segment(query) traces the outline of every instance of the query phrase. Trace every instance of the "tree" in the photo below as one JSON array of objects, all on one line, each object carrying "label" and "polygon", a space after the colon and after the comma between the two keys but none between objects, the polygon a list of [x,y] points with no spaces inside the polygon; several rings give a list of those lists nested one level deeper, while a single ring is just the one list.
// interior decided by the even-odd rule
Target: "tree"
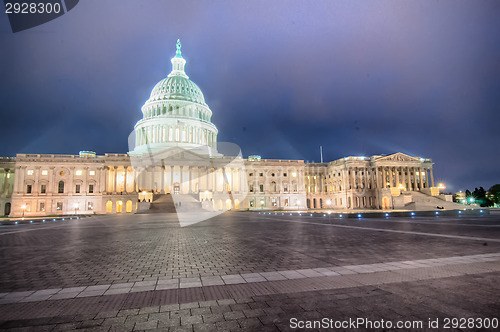
[{"label": "tree", "polygon": [[489,197],[493,203],[498,204],[500,204],[500,184],[494,184],[488,191],[488,193]]},{"label": "tree", "polygon": [[486,196],[486,192],[484,188],[482,187],[478,188],[480,189],[476,188],[472,194],[475,198],[476,202],[482,207],[486,207],[494,205],[493,204],[493,202],[487,197]]}]

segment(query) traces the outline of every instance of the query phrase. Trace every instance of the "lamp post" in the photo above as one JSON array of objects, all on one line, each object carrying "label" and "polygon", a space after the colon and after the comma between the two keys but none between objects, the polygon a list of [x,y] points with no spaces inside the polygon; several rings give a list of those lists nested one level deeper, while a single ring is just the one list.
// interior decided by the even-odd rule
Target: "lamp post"
[{"label": "lamp post", "polygon": [[73,206],[75,210],[75,217],[77,215],[77,211],[78,205],[76,202]]},{"label": "lamp post", "polygon": [[25,212],[26,206],[24,203],[21,207],[23,211],[22,214],[22,218],[24,219]]},{"label": "lamp post", "polygon": [[330,222],[331,207],[332,202],[330,199],[326,201],[326,203],[329,207],[328,214],[328,219]]},{"label": "lamp post", "polygon": [[300,201],[297,201],[296,203],[297,207],[297,211],[299,211],[299,209]]}]

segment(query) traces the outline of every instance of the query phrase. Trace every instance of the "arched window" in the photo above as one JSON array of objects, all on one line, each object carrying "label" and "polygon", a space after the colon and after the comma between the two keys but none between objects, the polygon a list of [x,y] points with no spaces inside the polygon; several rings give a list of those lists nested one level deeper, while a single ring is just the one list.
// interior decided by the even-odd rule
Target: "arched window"
[{"label": "arched window", "polygon": [[58,186],[58,193],[64,193],[64,181],[59,181]]},{"label": "arched window", "polygon": [[129,199],[126,203],[126,211],[127,213],[131,213],[132,211],[132,201],[130,200]]},{"label": "arched window", "polygon": [[112,208],[113,204],[112,201],[107,201],[106,206],[106,213],[112,213]]}]

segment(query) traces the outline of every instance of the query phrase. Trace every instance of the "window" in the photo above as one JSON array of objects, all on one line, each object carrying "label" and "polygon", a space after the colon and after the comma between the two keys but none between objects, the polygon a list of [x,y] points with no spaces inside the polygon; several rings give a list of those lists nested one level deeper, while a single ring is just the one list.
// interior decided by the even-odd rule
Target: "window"
[{"label": "window", "polygon": [[45,206],[44,202],[40,202],[39,205],[39,211],[43,212],[44,210],[45,212]]},{"label": "window", "polygon": [[60,171],[60,173],[58,173],[62,176],[65,174],[64,171]]},{"label": "window", "polygon": [[87,210],[93,210],[94,208],[93,202],[88,202],[87,206]]},{"label": "window", "polygon": [[76,173],[77,176],[81,176],[82,175],[82,171],[81,170],[77,170]]},{"label": "window", "polygon": [[262,183],[260,186],[260,192],[264,192],[264,186]]},{"label": "window", "polygon": [[45,176],[48,175],[48,171],[46,170],[42,170],[42,173],[41,174]]},{"label": "window", "polygon": [[32,192],[32,185],[28,184],[30,185],[27,185],[27,191],[26,192],[27,194],[31,194]]},{"label": "window", "polygon": [[80,193],[80,186],[78,183],[75,188],[75,193]]},{"label": "window", "polygon": [[94,185],[92,184],[89,185],[89,190],[88,191],[89,193],[93,193],[94,191]]},{"label": "window", "polygon": [[254,205],[254,200],[251,200],[250,202],[250,206],[253,207]]},{"label": "window", "polygon": [[287,175],[287,173],[283,173],[283,176],[286,177]]},{"label": "window", "polygon": [[56,210],[61,211],[62,211],[63,207],[63,203],[61,202],[57,202],[56,208]]},{"label": "window", "polygon": [[249,173],[249,176],[253,176],[253,173]]},{"label": "window", "polygon": [[45,194],[46,192],[46,186],[47,185],[43,184],[41,186],[40,192],[41,194]]},{"label": "window", "polygon": [[28,170],[27,173],[27,175],[33,175],[34,171],[32,170]]},{"label": "window", "polygon": [[64,193],[64,181],[59,181],[58,186],[58,193]]},{"label": "window", "polygon": [[254,191],[254,187],[253,184],[250,184],[250,186],[249,191],[252,192]]},{"label": "window", "polygon": [[96,171],[93,170],[89,171],[89,175],[92,176],[96,175],[95,174],[95,172]]},{"label": "window", "polygon": [[262,177],[263,175],[263,173],[258,174]]}]

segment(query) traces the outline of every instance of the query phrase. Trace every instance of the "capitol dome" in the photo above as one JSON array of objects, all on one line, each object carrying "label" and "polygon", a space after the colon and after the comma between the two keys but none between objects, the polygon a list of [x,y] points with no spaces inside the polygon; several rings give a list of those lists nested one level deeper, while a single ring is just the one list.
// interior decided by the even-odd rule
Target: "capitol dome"
[{"label": "capitol dome", "polygon": [[172,65],[172,71],[168,76],[157,83],[151,92],[150,96],[141,109],[143,117],[135,126],[135,149],[130,153],[137,154],[157,152],[170,147],[181,147],[190,149],[203,147],[210,154],[215,153],[218,130],[211,121],[212,112],[206,103],[203,94],[198,86],[188,78],[184,70],[186,62],[181,53],[181,45],[178,39],[177,44],[177,51],[175,57],[171,59]]},{"label": "capitol dome", "polygon": [[154,101],[167,99],[178,100],[184,100],[198,103],[206,106],[203,94],[197,85],[193,82],[187,78],[180,76],[173,76],[165,78],[156,84],[151,93],[149,101]]}]

